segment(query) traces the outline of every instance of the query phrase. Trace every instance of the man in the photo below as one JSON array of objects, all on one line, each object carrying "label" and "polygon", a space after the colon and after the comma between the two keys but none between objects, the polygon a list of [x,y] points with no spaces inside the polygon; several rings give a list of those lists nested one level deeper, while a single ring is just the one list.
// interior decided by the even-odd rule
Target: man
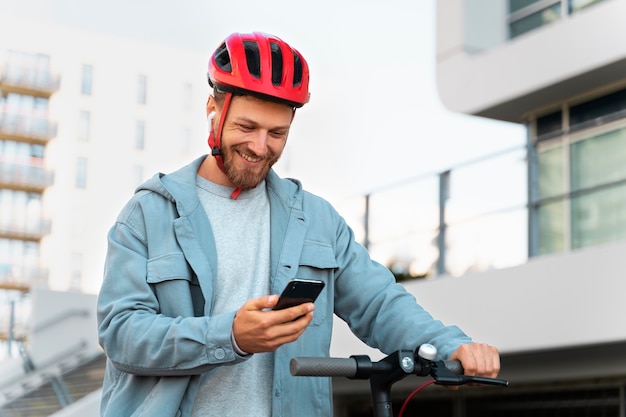
[{"label": "man", "polygon": [[[274,36],[256,33],[230,35],[210,58],[208,77],[214,91],[206,104],[211,152],[172,174],[158,174],[141,186],[120,214],[110,233],[104,280],[98,300],[99,336],[108,358],[100,411],[103,416],[221,416],[331,416],[332,412],[330,379],[294,377],[289,374],[289,359],[300,356],[328,356],[333,314],[340,316],[363,341],[387,353],[400,349],[413,349],[425,342],[437,346],[442,358],[459,358],[468,374],[495,377],[499,370],[499,355],[494,347],[475,343],[458,328],[445,326],[425,312],[384,267],[372,261],[339,214],[325,201],[303,190],[298,180],[280,179],[271,168],[283,151],[296,110],[308,101],[309,66],[299,52]],[[297,278],[322,280],[326,285],[316,302],[280,310],[271,310],[289,279]]]}]

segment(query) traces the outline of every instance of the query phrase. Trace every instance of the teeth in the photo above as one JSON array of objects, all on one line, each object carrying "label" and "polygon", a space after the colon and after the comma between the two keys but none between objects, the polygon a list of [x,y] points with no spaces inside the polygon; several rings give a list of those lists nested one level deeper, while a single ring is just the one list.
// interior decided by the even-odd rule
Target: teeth
[{"label": "teeth", "polygon": [[262,160],[262,158],[258,158],[253,157],[250,155],[240,152],[239,151],[240,156],[246,160],[250,162],[258,162]]}]

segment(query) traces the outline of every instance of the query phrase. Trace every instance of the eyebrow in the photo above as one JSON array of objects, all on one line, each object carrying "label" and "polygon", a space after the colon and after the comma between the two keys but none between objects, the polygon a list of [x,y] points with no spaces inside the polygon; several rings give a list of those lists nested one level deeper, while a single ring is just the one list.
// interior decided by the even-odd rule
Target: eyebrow
[{"label": "eyebrow", "polygon": [[[261,124],[254,120],[249,118],[245,116],[239,116],[233,119],[234,124],[235,123],[246,123],[251,124],[255,126],[259,126]],[[286,129],[290,129],[290,124],[285,124],[287,125],[281,125],[269,127],[268,130]]]}]

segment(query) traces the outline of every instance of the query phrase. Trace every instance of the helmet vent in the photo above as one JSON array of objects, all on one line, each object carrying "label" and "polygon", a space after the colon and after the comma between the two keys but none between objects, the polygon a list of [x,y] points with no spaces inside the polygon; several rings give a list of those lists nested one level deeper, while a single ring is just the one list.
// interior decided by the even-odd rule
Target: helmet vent
[{"label": "helmet vent", "polygon": [[251,75],[258,79],[261,77],[260,71],[260,59],[259,48],[257,43],[252,41],[244,41],[243,43],[246,57],[246,61],[248,70]]},{"label": "helmet vent", "polygon": [[280,86],[282,83],[283,61],[282,52],[279,45],[275,42],[271,42],[270,44],[272,60],[272,84],[275,86]]},{"label": "helmet vent", "polygon": [[293,85],[294,87],[299,86],[302,82],[302,73],[303,75],[302,63],[299,55],[294,53],[293,55],[294,59],[294,66]]},{"label": "helmet vent", "polygon": [[231,72],[232,70],[230,56],[226,47],[226,43],[222,43],[222,44],[217,50],[214,55],[215,57],[215,61],[218,67],[224,71]]}]

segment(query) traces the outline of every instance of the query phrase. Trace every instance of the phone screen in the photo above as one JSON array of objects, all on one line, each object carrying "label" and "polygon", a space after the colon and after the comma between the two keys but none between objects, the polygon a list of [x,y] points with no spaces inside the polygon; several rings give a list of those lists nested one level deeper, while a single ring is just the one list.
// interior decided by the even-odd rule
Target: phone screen
[{"label": "phone screen", "polygon": [[324,287],[325,283],[322,281],[314,280],[294,279],[289,282],[281,294],[277,304],[273,309],[278,310],[295,306],[307,302],[314,302]]}]

